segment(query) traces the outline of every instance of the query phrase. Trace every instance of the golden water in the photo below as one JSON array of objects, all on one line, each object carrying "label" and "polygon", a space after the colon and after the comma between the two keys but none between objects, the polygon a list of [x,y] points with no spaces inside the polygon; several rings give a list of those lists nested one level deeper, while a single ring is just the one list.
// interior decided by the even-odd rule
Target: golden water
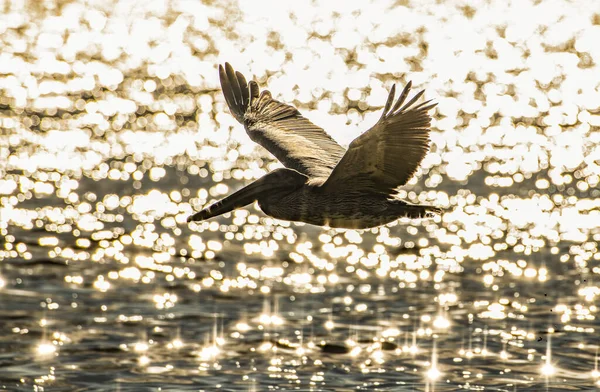
[{"label": "golden water", "polygon": [[[600,259],[600,9],[595,1],[385,1],[309,2],[81,1],[0,2],[0,389],[29,391],[116,390],[450,390],[592,390],[600,387],[598,313]],[[412,82],[438,103],[432,124],[432,148],[416,177],[400,193],[405,200],[444,207],[443,216],[419,221],[404,220],[370,231],[335,230],[274,220],[252,206],[211,221],[186,225],[187,215],[281,165],[252,142],[228,111],[219,88],[217,65],[226,61],[270,90],[277,99],[293,104],[345,146],[377,120],[391,84]]]}]

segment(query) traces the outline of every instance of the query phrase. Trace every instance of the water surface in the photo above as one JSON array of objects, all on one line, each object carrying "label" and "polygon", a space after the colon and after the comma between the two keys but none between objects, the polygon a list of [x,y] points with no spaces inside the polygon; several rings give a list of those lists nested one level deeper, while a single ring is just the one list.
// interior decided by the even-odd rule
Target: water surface
[{"label": "water surface", "polygon": [[[600,45],[600,14],[594,1],[459,2],[251,2],[129,1],[0,2],[0,290],[0,388],[14,391],[142,390],[313,391],[593,390],[600,387],[598,322],[600,213]],[[336,230],[274,220],[252,206],[210,221],[186,225],[187,215],[281,165],[253,142],[229,113],[219,87],[216,66],[226,60],[281,99],[292,104],[344,145],[377,121],[391,84],[411,81],[439,103],[433,113],[432,147],[416,177],[399,192],[405,200],[444,207],[444,215],[428,220],[405,220],[367,231]]]}]

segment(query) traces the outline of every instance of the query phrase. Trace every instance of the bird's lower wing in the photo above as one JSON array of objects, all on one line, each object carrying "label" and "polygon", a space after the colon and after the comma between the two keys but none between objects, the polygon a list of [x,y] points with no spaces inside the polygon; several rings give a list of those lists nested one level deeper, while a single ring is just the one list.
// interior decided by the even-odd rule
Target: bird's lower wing
[{"label": "bird's lower wing", "polygon": [[416,171],[429,149],[430,140],[429,135],[431,118],[427,112],[436,105],[428,101],[420,104],[414,105],[424,92],[420,92],[407,103],[403,105],[411,88],[411,82],[404,89],[397,101],[394,104],[395,86],[391,90],[381,118],[373,127],[352,142],[347,151],[324,184],[324,187],[341,191],[348,190],[355,192],[364,192],[391,195],[395,192],[397,187],[406,184]]}]

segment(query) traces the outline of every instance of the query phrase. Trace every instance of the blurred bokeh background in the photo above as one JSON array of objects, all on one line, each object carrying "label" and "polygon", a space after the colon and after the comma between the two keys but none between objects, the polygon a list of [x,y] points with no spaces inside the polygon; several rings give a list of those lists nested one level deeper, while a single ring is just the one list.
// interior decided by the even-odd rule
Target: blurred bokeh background
[{"label": "blurred bokeh background", "polygon": [[[23,1],[0,1],[0,389],[31,391],[116,390],[122,391],[189,390],[265,391],[270,390],[492,390],[496,391],[591,390],[600,386],[598,299],[600,295],[600,130],[600,9],[596,0],[448,1],[158,1]],[[381,228],[364,231],[327,229],[271,219],[252,206],[208,222],[186,225],[187,215],[281,165],[251,141],[226,108],[218,83],[217,65],[226,61],[273,92],[274,97],[291,104],[344,145],[376,122],[391,84],[411,81],[439,103],[433,114],[432,148],[417,175],[400,193],[405,199],[444,207],[443,216],[425,220],[404,219]]]}]

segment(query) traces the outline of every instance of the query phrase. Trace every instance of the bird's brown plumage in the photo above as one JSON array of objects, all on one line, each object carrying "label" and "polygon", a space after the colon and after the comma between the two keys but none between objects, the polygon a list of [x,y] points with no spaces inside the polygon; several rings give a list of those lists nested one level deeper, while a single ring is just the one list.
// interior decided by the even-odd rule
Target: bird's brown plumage
[{"label": "bird's brown plumage", "polygon": [[265,148],[286,166],[259,179],[232,195],[191,216],[187,221],[208,219],[248,204],[257,200],[264,212],[276,218],[344,228],[368,228],[391,222],[403,216],[418,218],[441,212],[439,208],[423,205],[412,205],[396,198],[397,188],[407,183],[416,171],[429,149],[430,117],[427,112],[436,105],[429,102],[415,104],[424,92],[420,92],[406,103],[411,86],[410,81],[395,102],[395,85],[391,89],[381,117],[375,125],[352,142],[347,151],[332,139],[325,131],[302,116],[297,109],[273,99],[269,91],[260,91],[255,81],[247,82],[244,76],[227,63],[219,68],[219,75],[225,99],[234,117],[244,125],[250,138]]},{"label": "bird's brown plumage", "polygon": [[250,138],[266,149],[288,168],[294,169],[312,178],[327,178],[346,150],[336,142],[322,129],[301,115],[297,109],[273,99],[270,92],[266,89],[259,93],[258,85],[253,81],[247,82],[242,74],[234,71],[230,64],[226,63],[225,67],[219,66],[219,72],[222,88],[228,105],[236,119],[244,125]]},{"label": "bird's brown plumage", "polygon": [[419,92],[408,103],[404,104],[413,83],[409,82],[392,108],[395,92],[395,86],[392,87],[381,118],[374,126],[351,142],[344,156],[334,169],[324,185],[325,189],[336,190],[342,192],[349,190],[356,192],[370,192],[391,195],[398,187],[407,183],[414,174],[428,151],[430,143],[429,130],[431,119],[427,112],[436,105],[428,101],[415,106],[411,106],[423,95],[424,91]]}]

